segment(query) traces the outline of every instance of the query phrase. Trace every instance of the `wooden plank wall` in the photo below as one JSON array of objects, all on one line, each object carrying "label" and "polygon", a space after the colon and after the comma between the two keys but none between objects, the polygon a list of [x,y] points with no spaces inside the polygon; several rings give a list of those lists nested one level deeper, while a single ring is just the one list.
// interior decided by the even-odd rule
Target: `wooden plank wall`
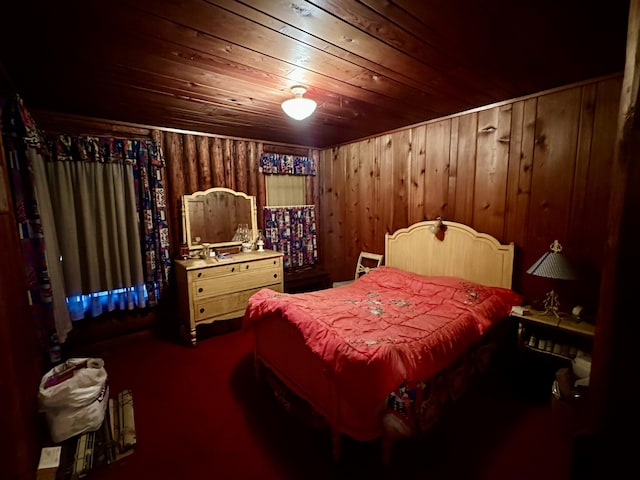
[{"label": "wooden plank wall", "polygon": [[589,306],[597,297],[610,186],[610,164],[613,151],[622,76],[612,76],[437,120],[321,151],[319,165],[321,242],[325,267],[334,281],[352,278],[360,250],[384,253],[384,234],[418,221],[438,217],[470,225],[479,231],[490,233],[503,242],[514,242],[516,246],[515,288],[534,301],[552,287],[549,281],[526,275],[526,270],[558,238],[570,260],[582,274],[579,281],[560,286],[572,301]]}]

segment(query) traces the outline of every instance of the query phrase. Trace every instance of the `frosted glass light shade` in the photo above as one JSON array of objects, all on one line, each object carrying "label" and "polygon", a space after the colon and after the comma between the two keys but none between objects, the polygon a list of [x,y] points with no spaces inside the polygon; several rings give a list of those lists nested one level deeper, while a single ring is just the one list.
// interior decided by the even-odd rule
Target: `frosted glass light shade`
[{"label": "frosted glass light shade", "polygon": [[315,101],[301,97],[307,90],[303,87],[296,86],[291,89],[292,92],[295,96],[295,98],[284,101],[281,105],[284,112],[290,117],[296,120],[302,120],[310,116],[315,110],[317,105]]}]

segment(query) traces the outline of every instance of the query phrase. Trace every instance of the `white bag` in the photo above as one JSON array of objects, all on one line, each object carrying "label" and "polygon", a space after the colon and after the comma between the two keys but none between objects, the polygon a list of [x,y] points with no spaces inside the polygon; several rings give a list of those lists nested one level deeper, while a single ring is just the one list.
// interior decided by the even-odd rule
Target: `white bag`
[{"label": "white bag", "polygon": [[109,396],[108,379],[103,360],[98,358],[72,358],[52,369],[43,376],[40,384],[38,398],[40,411],[45,413],[46,418],[52,440],[56,443],[61,442],[75,435],[97,430],[104,420]]}]

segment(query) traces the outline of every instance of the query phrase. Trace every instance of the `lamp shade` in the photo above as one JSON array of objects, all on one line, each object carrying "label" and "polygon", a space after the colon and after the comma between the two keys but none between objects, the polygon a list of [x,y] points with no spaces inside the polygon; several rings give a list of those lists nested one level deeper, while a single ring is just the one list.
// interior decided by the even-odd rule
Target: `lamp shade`
[{"label": "lamp shade", "polygon": [[574,270],[569,263],[566,258],[561,252],[562,248],[556,239],[550,247],[550,251],[543,254],[527,271],[527,273],[537,276],[555,279],[568,280],[573,280],[577,278]]},{"label": "lamp shade", "polygon": [[284,112],[290,117],[296,120],[302,120],[310,116],[315,110],[317,105],[316,102],[310,99],[303,98],[302,95],[306,92],[306,88],[299,86],[295,86],[291,88],[291,90],[295,97],[287,100],[282,103],[281,106]]}]

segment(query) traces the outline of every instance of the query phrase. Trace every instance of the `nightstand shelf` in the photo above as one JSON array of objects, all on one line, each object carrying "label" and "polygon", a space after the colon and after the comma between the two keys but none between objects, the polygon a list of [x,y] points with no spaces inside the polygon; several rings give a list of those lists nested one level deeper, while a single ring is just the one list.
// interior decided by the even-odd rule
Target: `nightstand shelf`
[{"label": "nightstand shelf", "polygon": [[595,331],[594,325],[576,318],[568,314],[561,314],[559,318],[553,315],[549,315],[542,312],[527,308],[528,313],[524,314],[512,312],[511,316],[518,322],[518,343],[522,350],[535,352],[567,361],[571,361],[579,351],[590,353]]}]

